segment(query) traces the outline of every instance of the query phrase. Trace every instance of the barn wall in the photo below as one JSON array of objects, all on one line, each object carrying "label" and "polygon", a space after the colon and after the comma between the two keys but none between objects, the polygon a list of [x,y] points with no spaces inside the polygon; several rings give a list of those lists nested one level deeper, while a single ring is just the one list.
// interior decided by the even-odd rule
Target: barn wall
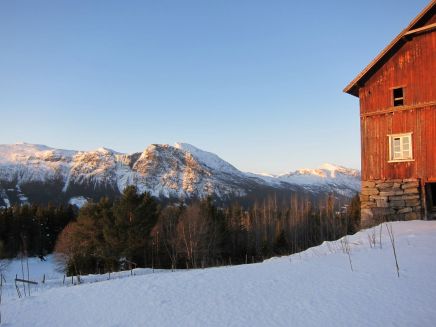
[{"label": "barn wall", "polygon": [[[428,33],[420,34],[404,44],[359,90],[361,109],[362,165],[362,180],[373,180],[419,178],[424,181],[436,179],[436,31]],[[408,162],[392,163],[388,162],[389,151],[388,134],[406,133],[412,132],[413,155],[414,161]],[[405,98],[404,106],[398,107],[393,107],[392,87],[404,86]]]},{"label": "barn wall", "polygon": [[383,65],[371,76],[359,90],[360,106],[362,115],[376,112],[393,107],[392,87],[404,87],[405,93],[405,105],[408,106],[423,104],[436,101],[436,58],[436,31],[417,35],[407,42]]},{"label": "barn wall", "polygon": [[[425,181],[429,180],[436,181],[436,105],[420,108],[387,113],[382,115],[366,116],[361,116],[362,158],[362,180],[375,180],[409,178],[419,178]],[[412,131],[412,137],[413,155],[414,161],[404,162],[389,163],[389,148],[388,135],[393,134],[406,133]]]},{"label": "barn wall", "polygon": [[[425,184],[430,181],[436,182],[436,30],[415,36],[399,48],[393,56],[381,65],[359,90],[361,121],[362,181],[361,203],[362,214],[361,223],[364,228],[385,220],[418,219],[426,217]],[[412,132],[413,161],[389,163],[389,134],[399,134]],[[393,89],[397,87],[404,87],[404,106],[393,107]],[[429,23],[436,19],[434,16]]]}]

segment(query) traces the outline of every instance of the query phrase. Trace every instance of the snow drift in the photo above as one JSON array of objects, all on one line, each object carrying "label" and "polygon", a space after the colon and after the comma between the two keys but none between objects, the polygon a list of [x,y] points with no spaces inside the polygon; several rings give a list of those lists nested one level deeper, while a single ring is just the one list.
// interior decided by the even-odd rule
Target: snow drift
[{"label": "snow drift", "polygon": [[[2,304],[2,322],[11,326],[434,326],[436,311],[433,304],[436,299],[436,222],[431,221],[392,222],[401,275],[397,277],[392,249],[385,226],[382,230],[381,246],[379,240],[380,227],[370,230],[365,230],[346,238],[349,242],[353,267],[351,271],[347,255],[342,250],[342,241],[327,242],[298,254],[268,260],[264,263],[186,271],[148,273],[144,275],[121,278],[93,283],[91,276],[86,284],[75,286],[62,286],[62,281],[37,286],[32,296],[19,300],[16,296],[6,296]],[[370,247],[368,239],[374,232],[377,236],[376,247]]]}]

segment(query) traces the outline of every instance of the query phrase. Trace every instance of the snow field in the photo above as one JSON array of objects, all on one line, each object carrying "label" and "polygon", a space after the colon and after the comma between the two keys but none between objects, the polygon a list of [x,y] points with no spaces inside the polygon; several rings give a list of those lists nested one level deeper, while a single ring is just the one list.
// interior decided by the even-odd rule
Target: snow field
[{"label": "snow field", "polygon": [[91,283],[95,277],[88,277],[88,283],[70,287],[53,286],[26,298],[8,297],[0,307],[3,323],[8,326],[434,326],[436,319],[436,278],[436,222],[431,221],[392,222],[400,270],[400,278],[396,275],[395,261],[385,225],[382,230],[382,248],[378,242],[380,227],[375,228],[377,239],[375,248],[370,247],[368,237],[374,230],[365,230],[347,238],[350,245],[353,271],[339,241],[327,242],[298,254],[273,259],[257,264],[163,273],[148,273],[143,275]]}]

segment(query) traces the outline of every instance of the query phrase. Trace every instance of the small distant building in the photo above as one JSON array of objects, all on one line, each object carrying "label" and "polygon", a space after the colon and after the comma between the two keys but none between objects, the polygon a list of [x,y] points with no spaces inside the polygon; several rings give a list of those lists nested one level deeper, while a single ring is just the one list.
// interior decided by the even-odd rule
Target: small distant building
[{"label": "small distant building", "polygon": [[361,195],[361,223],[364,228],[385,220],[436,219],[436,0],[432,1],[348,86],[343,91],[359,98],[360,102],[362,186]]}]

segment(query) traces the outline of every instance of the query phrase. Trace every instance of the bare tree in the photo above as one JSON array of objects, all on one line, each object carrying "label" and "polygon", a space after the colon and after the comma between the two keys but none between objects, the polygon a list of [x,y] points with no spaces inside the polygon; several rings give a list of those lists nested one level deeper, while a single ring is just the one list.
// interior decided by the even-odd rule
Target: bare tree
[{"label": "bare tree", "polygon": [[173,272],[176,267],[179,254],[179,242],[177,226],[180,214],[180,208],[172,206],[167,206],[161,213],[159,221],[156,227],[159,232],[154,232],[153,231],[153,235],[159,235],[156,233],[160,232],[161,237],[160,238],[165,250],[169,257],[171,262],[171,268]]},{"label": "bare tree", "polygon": [[177,229],[179,241],[178,242],[180,250],[180,253],[184,255],[188,265],[193,268],[196,268],[200,258],[204,261],[209,259],[210,250],[212,245],[211,244],[214,240],[214,231],[210,220],[206,213],[203,211],[199,203],[194,203],[187,207],[181,214],[177,225]]},{"label": "bare tree", "polygon": [[76,232],[77,234],[78,225],[74,223],[67,225],[61,233],[56,244],[55,251],[55,259],[58,265],[59,269],[65,270],[68,265],[72,265],[74,271],[78,276],[78,271],[77,260],[80,256],[82,252],[82,244],[76,240],[73,236]]}]

